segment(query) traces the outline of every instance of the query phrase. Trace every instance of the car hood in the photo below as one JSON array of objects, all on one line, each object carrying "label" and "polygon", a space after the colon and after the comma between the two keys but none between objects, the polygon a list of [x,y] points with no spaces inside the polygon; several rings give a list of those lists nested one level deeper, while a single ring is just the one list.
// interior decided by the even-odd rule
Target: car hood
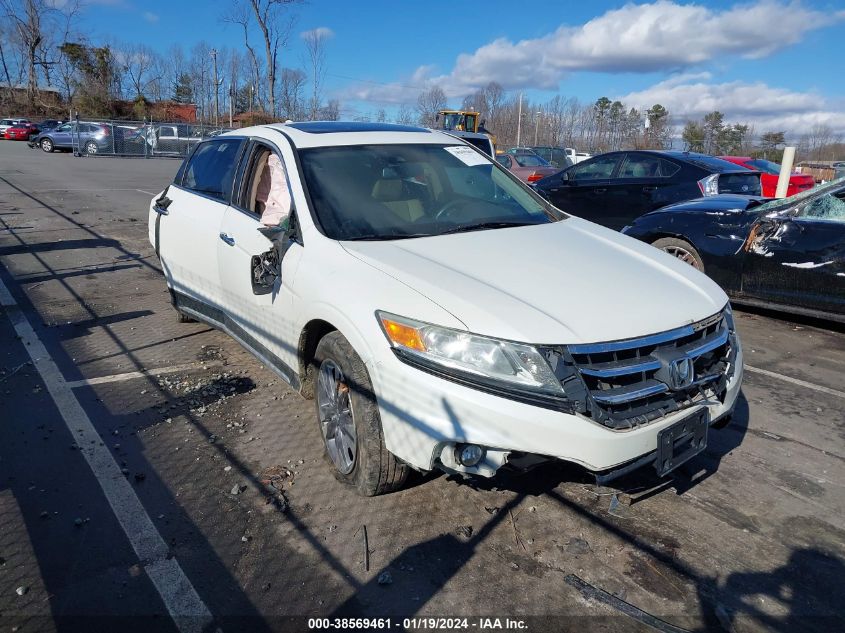
[{"label": "car hood", "polygon": [[596,342],[622,339],[664,331],[706,318],[723,308],[728,298],[713,281],[686,264],[639,241],[574,217],[556,223],[393,241],[358,241],[341,243],[348,253],[420,292],[460,320],[471,332],[512,340],[546,344]]}]

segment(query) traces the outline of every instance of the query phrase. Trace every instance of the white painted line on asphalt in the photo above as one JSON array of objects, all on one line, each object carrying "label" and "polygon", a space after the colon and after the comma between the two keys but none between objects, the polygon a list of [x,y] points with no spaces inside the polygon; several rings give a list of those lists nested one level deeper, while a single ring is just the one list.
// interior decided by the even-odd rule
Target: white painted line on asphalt
[{"label": "white painted line on asphalt", "polygon": [[774,372],[744,364],[745,369],[751,372],[774,378],[816,391],[845,399],[845,392],[826,387]]},{"label": "white painted line on asphalt", "polygon": [[[85,192],[101,192],[105,191],[114,192],[138,192],[150,195],[154,195],[156,194],[135,188],[89,188],[87,189],[38,189],[38,193],[62,193]],[[12,190],[12,194],[17,193]]]},{"label": "white painted line on asphalt", "polygon": [[161,368],[139,371],[129,372],[85,379],[74,381],[65,381],[70,388],[76,388],[114,382],[120,382],[139,378],[150,377],[199,369],[221,366],[223,363],[216,362],[206,362],[204,365],[199,363],[191,363]]},{"label": "white painted line on asphalt", "polygon": [[170,558],[168,546],[160,535],[129,482],[124,475],[50,355],[4,283],[0,279],[0,302],[31,358],[66,425],[103,490],[104,494],[135,552],[161,597],[170,615],[180,630],[186,633],[202,632],[212,621],[212,615],[199,596],[175,558]]}]

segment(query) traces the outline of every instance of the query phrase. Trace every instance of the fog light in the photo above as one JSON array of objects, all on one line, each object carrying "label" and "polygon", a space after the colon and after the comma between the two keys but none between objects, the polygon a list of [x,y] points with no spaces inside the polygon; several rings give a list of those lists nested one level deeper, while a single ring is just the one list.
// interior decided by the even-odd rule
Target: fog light
[{"label": "fog light", "polygon": [[484,458],[485,450],[480,446],[468,444],[470,445],[458,445],[455,452],[457,461],[463,466],[470,467],[477,465]]}]

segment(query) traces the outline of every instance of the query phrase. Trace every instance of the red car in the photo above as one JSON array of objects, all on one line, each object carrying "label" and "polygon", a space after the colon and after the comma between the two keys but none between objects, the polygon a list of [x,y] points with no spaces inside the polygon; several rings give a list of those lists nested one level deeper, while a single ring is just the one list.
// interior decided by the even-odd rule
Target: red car
[{"label": "red car", "polygon": [[[721,159],[740,165],[749,169],[761,172],[762,197],[774,198],[781,166],[776,163],[767,160],[748,157],[726,156],[720,156]],[[787,192],[787,197],[815,187],[815,182],[811,175],[793,172],[790,176]]]},{"label": "red car", "polygon": [[40,131],[38,127],[31,123],[19,123],[7,129],[4,134],[4,138],[8,140],[16,140],[27,141],[32,137],[36,136]]},{"label": "red car", "polygon": [[509,170],[521,180],[528,183],[532,183],[560,171],[544,159],[532,151],[524,151],[526,152],[507,153],[496,156],[496,160],[502,165]]}]

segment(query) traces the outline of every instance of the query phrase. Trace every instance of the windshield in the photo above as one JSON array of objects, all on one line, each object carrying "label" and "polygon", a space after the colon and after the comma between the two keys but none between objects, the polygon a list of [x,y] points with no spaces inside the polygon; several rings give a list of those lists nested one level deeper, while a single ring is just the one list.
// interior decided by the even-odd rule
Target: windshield
[{"label": "windshield", "polygon": [[328,237],[340,240],[381,240],[431,236],[449,233],[554,222],[567,217],[546,203],[486,156],[465,145],[394,144],[390,145],[362,145],[305,149],[300,151],[303,173],[319,223]]},{"label": "windshield", "polygon": [[754,213],[768,214],[772,214],[803,205],[815,199],[828,195],[836,196],[841,195],[845,188],[845,178],[839,178],[823,185],[816,187],[783,199],[775,199],[753,208]]},{"label": "windshield", "polygon": [[775,175],[779,175],[781,166],[774,162],[762,159],[755,159],[753,160],[746,161],[746,165],[761,172]]}]

